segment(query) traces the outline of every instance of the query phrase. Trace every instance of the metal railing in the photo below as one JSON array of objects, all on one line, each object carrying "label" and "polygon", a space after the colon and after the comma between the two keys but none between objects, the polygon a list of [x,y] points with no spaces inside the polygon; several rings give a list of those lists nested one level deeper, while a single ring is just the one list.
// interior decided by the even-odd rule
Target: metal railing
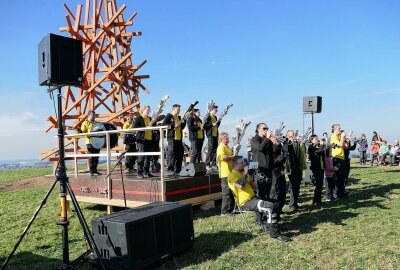
[{"label": "metal railing", "polygon": [[[78,177],[78,158],[95,157],[106,157],[107,161],[107,175],[109,175],[107,179],[108,199],[111,200],[112,198],[112,180],[110,172],[111,170],[111,163],[112,157],[121,157],[120,153],[112,152],[119,150],[111,149],[110,144],[110,134],[117,134],[134,133],[138,131],[160,131],[160,137],[159,141],[160,151],[158,152],[126,152],[123,156],[160,156],[160,162],[161,168],[160,172],[161,190],[161,200],[165,202],[165,184],[164,177],[165,179],[164,139],[164,131],[168,129],[168,126],[157,126],[155,127],[135,128],[114,130],[97,132],[93,133],[79,133],[77,134],[65,135],[66,138],[72,138],[73,142],[73,154],[66,154],[65,157],[68,158],[72,158],[73,160],[75,171],[75,176]],[[105,136],[106,142],[105,153],[91,154],[84,154],[78,153],[78,143],[79,139],[86,139],[87,136],[101,136],[101,135]]]}]

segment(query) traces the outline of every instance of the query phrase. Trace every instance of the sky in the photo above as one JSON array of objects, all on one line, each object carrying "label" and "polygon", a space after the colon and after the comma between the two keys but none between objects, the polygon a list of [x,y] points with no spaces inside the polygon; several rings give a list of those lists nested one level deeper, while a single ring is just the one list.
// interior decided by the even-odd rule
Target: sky
[{"label": "sky", "polygon": [[[353,130],[356,137],[365,132],[369,141],[374,130],[390,142],[400,138],[400,126],[398,122],[400,115],[400,18],[400,1],[390,0],[317,1],[219,0],[134,0],[128,1],[118,0],[118,5],[127,4],[126,16],[130,16],[135,10],[138,14],[129,30],[143,32],[142,36],[134,38],[132,46],[134,64],[138,64],[145,60],[149,61],[141,71],[152,76],[143,83],[152,93],[140,93],[140,101],[155,108],[162,97],[167,94],[171,97],[166,107],[178,102],[185,108],[196,99],[200,102],[198,106],[205,114],[206,103],[212,99],[222,108],[230,103],[234,104],[220,127],[233,135],[235,125],[242,119],[252,122],[246,134],[252,136],[257,122],[266,122],[270,128],[278,128],[281,120],[287,128],[301,131],[311,125],[311,116],[302,114],[303,96],[323,96],[322,112],[315,115],[315,133],[321,135],[323,131],[329,131],[332,123],[339,123],[347,131]],[[14,0],[2,3],[2,15],[0,19],[0,82],[0,160],[25,159],[38,159],[41,149],[55,147],[54,133],[45,133],[46,117],[55,113],[45,87],[38,86],[37,45],[42,38],[49,33],[61,34],[57,28],[66,25],[64,2],[74,11],[81,1]]]}]

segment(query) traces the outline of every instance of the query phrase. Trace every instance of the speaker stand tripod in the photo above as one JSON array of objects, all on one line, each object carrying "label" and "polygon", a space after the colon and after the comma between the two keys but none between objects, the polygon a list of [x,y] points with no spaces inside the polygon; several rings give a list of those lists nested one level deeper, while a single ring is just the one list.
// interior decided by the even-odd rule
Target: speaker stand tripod
[{"label": "speaker stand tripod", "polygon": [[102,261],[100,253],[88,226],[68,179],[66,171],[65,162],[64,135],[64,131],[62,119],[62,106],[61,85],[48,90],[51,96],[53,91],[57,89],[57,103],[58,107],[57,110],[58,118],[57,116],[58,128],[59,156],[59,160],[57,168],[55,172],[55,177],[54,181],[42,200],[41,202],[28,224],[19,238],[13,249],[2,265],[1,270],[5,269],[14,253],[17,249],[42,208],[45,204],[52,191],[57,183],[58,181],[60,184],[60,193],[61,215],[60,220],[57,224],[62,227],[62,249],[63,257],[62,266],[58,269],[63,270],[69,270],[74,268],[70,265],[69,254],[68,231],[67,203],[66,196],[68,192],[79,220],[84,232],[85,237],[90,247],[95,253],[100,263],[102,270],[106,269]]}]

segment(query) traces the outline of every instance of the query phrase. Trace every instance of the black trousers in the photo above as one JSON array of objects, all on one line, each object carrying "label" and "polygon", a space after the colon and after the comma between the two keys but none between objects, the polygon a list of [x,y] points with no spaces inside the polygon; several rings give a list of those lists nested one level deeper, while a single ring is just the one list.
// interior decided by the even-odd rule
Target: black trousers
[{"label": "black trousers", "polygon": [[[99,157],[90,157],[89,159],[89,163],[90,173],[93,173],[97,171],[98,161],[99,161]],[[92,144],[88,144],[86,145],[89,153],[92,154],[96,154],[100,153],[100,149],[97,149],[92,146]]]},{"label": "black trousers", "polygon": [[[153,140],[152,143],[152,151],[155,152],[159,152],[160,150],[160,148],[159,141],[157,141]],[[156,163],[158,162],[159,158],[159,156],[158,155],[154,155],[153,157],[152,155],[153,162]]]},{"label": "black trousers", "polygon": [[336,184],[337,192],[337,197],[339,198],[343,198],[345,195],[345,161],[341,159],[337,158],[333,158],[333,164],[336,168],[337,165],[339,168],[339,170],[335,172],[336,179],[335,186]]},{"label": "black trousers", "polygon": [[273,201],[277,201],[279,205],[278,217],[279,217],[286,200],[286,181],[285,176],[280,170],[276,170],[278,171],[273,172],[272,186],[271,185],[270,197]]},{"label": "black trousers", "polygon": [[202,160],[202,148],[204,140],[201,140],[197,139],[195,140],[191,140],[191,144],[192,152],[190,160],[190,163],[200,163]]},{"label": "black trousers", "polygon": [[330,176],[332,177],[326,177],[326,198],[331,198],[333,195],[335,187],[334,178],[334,176]]},{"label": "black trousers", "polygon": [[216,137],[208,137],[208,151],[206,159],[206,163],[208,166],[212,166],[217,164],[216,158],[216,154],[218,145],[218,138]]},{"label": "black trousers", "polygon": [[290,198],[289,207],[298,207],[298,201],[300,189],[302,178],[302,171],[298,169],[294,169],[290,172],[292,173],[288,175],[289,181],[290,194]]},{"label": "black trousers", "polygon": [[[134,165],[137,159],[137,156],[126,156],[125,160],[125,164],[127,169],[133,170]],[[127,153],[130,153],[137,152],[136,143],[132,143],[134,144],[126,144],[125,149]]]},{"label": "black trousers", "polygon": [[221,214],[226,214],[232,212],[234,208],[234,200],[232,192],[228,186],[227,177],[225,177],[220,179],[221,181],[222,199],[221,210]]},{"label": "black trousers", "polygon": [[[138,173],[149,172],[150,158],[150,156],[139,156],[138,159]],[[152,141],[147,140],[143,140],[143,141],[137,143],[138,151],[139,152],[151,152],[152,150]]]},{"label": "black trousers", "polygon": [[175,171],[173,172],[178,173],[181,171],[184,153],[184,150],[182,140],[168,140],[168,152],[167,156],[168,160],[168,170],[171,171]]},{"label": "black trousers", "polygon": [[314,192],[313,203],[321,203],[321,199],[323,186],[324,175],[324,171],[322,169],[320,170],[312,170],[313,175],[315,180],[315,188]]},{"label": "black trousers", "polygon": [[279,205],[276,201],[275,203],[264,200],[260,200],[260,199],[254,197],[246,202],[242,207],[243,210],[248,211],[254,211],[256,212],[256,216],[260,216],[261,218],[261,223],[259,224],[263,224],[268,223],[268,213],[266,209],[270,210],[272,214],[271,223],[269,223],[270,227],[270,237],[274,237],[278,236],[279,232],[277,222],[278,224],[278,211]]},{"label": "black trousers", "polygon": [[350,159],[346,158],[344,162],[345,166],[344,177],[344,185],[347,186],[347,183],[350,171]]}]

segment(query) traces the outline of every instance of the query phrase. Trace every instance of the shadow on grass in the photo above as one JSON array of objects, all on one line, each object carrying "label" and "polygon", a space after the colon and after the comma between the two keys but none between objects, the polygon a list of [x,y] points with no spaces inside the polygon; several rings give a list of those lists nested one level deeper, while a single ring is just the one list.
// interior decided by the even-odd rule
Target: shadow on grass
[{"label": "shadow on grass", "polygon": [[[28,252],[25,251],[14,254],[12,258],[5,269],[10,270],[23,270],[30,269],[34,270],[53,269],[57,269],[62,266],[62,261],[57,259],[53,259],[42,256]],[[2,265],[6,258],[4,257],[0,257],[0,265]]]},{"label": "shadow on grass", "polygon": [[[327,223],[329,222],[338,225],[345,226],[344,220],[357,217],[359,214],[350,210],[361,208],[377,207],[381,209],[388,209],[382,203],[386,202],[391,191],[396,189],[400,189],[400,183],[393,183],[386,185],[372,185],[352,191],[348,198],[335,202],[323,204],[323,206],[319,208],[308,206],[304,207],[304,210],[292,218],[288,218],[286,222],[283,225],[284,231],[288,231],[287,235],[292,237],[298,235],[310,233],[317,230],[317,225],[321,223]],[[369,200],[374,197],[379,197],[383,199],[380,199]]]},{"label": "shadow on grass", "polygon": [[209,260],[213,260],[220,256],[224,253],[238,246],[242,243],[247,241],[253,236],[249,233],[233,231],[221,231],[214,233],[203,233],[196,237],[194,242],[193,247],[186,252],[178,255],[166,261],[162,264],[153,265],[150,269],[154,269],[155,266],[158,269],[181,269],[187,266],[191,266],[202,263]]}]

